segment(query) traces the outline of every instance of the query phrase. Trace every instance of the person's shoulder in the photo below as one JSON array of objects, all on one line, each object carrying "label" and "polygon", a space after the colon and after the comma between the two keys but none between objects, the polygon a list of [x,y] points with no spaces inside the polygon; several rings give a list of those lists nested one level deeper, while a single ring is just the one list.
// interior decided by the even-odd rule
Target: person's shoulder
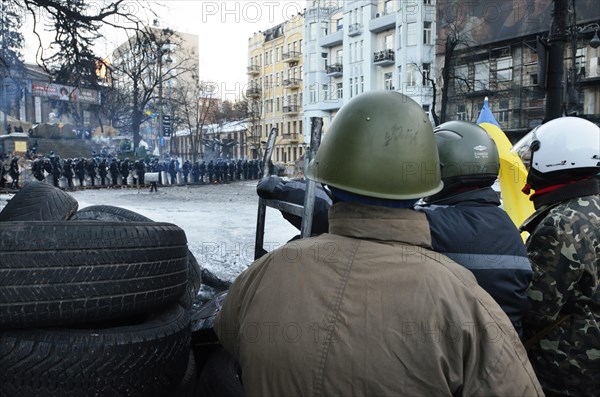
[{"label": "person's shoulder", "polygon": [[565,224],[582,221],[582,220],[589,221],[600,218],[600,195],[590,195],[569,199],[562,202],[551,209],[541,223],[546,226],[563,227]]}]

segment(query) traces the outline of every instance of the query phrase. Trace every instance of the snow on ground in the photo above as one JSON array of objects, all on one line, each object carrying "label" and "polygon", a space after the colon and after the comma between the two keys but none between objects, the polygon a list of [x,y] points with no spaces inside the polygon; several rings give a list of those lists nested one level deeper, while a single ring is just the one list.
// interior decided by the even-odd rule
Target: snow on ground
[{"label": "snow on ground", "polygon": [[[256,190],[257,181],[242,181],[229,184],[217,185],[198,185],[159,187],[157,192],[150,193],[148,188],[104,189],[69,192],[79,202],[79,209],[92,205],[112,205],[134,211],[155,221],[172,223],[182,228],[186,234],[189,248],[201,265],[222,279],[231,281],[253,261],[255,236],[257,219],[258,197]],[[300,232],[284,219],[278,210],[267,207],[264,241],[265,248],[269,251],[283,244]],[[12,196],[13,195],[0,195],[0,210]]]}]

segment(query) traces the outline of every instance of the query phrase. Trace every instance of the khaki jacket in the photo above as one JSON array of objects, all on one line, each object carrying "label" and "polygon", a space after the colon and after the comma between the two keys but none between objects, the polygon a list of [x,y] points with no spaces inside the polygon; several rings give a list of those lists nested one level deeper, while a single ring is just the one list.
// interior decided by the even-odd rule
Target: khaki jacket
[{"label": "khaki jacket", "polygon": [[539,396],[543,394],[522,345],[506,315],[488,294],[478,286],[472,274],[446,257],[432,251],[428,224],[424,214],[409,210],[340,203],[330,209],[330,234],[291,242],[258,260],[236,279],[217,318],[215,329],[223,345],[240,363],[245,391],[250,396],[452,396]]}]

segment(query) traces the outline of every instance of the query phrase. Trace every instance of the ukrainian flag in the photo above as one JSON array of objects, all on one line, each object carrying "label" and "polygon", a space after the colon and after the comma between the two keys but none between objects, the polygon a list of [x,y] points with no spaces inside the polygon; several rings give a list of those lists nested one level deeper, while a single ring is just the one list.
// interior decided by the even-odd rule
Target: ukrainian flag
[{"label": "ukrainian flag", "polygon": [[[528,172],[520,158],[517,154],[511,152],[512,145],[490,110],[487,96],[478,118],[477,124],[484,128],[495,142],[498,149],[500,160],[500,165],[499,178],[503,207],[515,225],[518,227],[534,212],[534,207],[528,196],[524,194],[521,190],[525,186]],[[523,236],[524,240],[527,236]]]}]

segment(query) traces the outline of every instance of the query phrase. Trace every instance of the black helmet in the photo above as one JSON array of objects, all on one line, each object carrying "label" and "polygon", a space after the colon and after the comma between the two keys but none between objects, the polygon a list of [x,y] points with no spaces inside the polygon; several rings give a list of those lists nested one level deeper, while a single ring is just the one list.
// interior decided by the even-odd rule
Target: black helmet
[{"label": "black helmet", "polygon": [[441,166],[441,175],[444,186],[443,190],[434,196],[440,197],[464,187],[489,187],[497,180],[499,169],[499,154],[496,144],[484,129],[477,124],[465,121],[450,121],[437,126],[434,130],[436,143],[438,148]]}]

